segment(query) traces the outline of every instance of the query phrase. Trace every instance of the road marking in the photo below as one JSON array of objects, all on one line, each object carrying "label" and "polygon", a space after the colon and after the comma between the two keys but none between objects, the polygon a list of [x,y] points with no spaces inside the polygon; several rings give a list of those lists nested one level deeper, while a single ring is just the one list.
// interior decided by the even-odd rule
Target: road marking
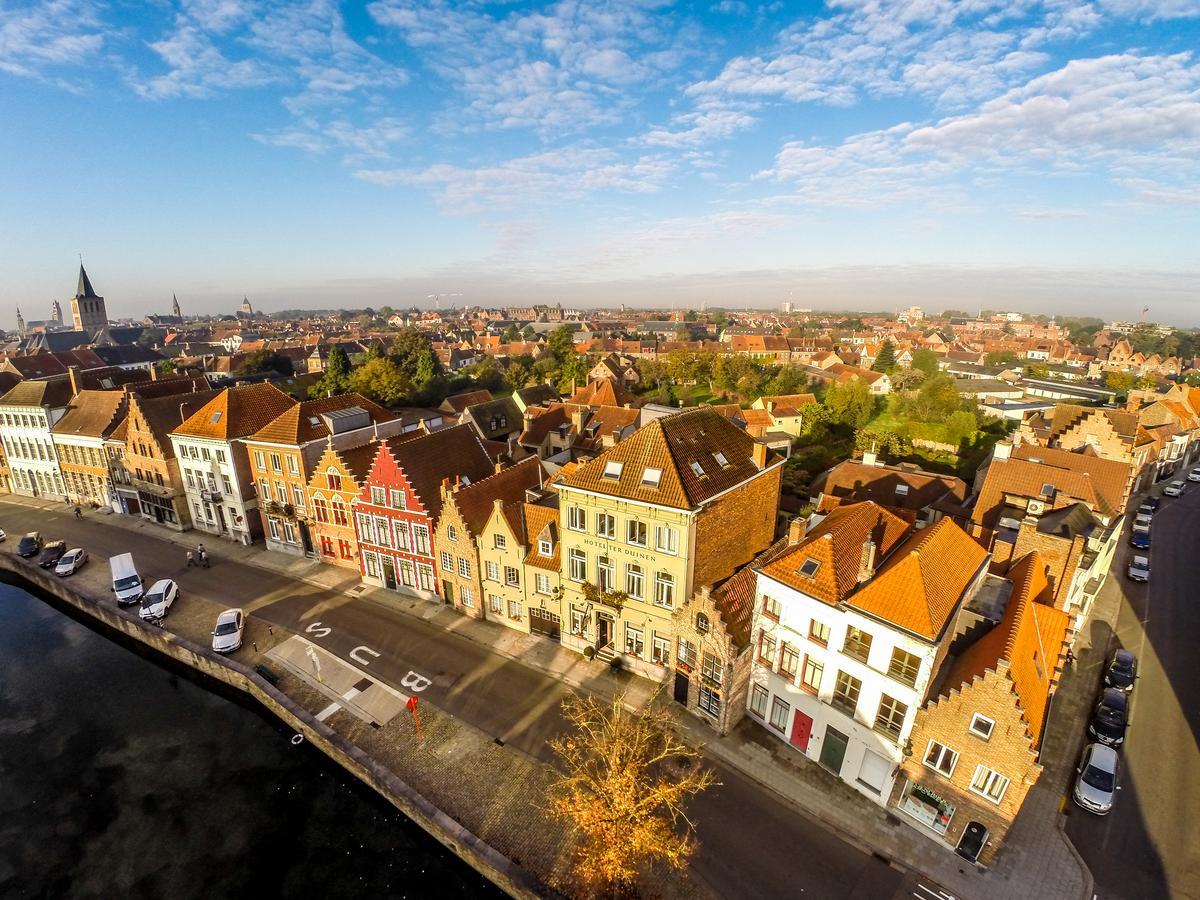
[{"label": "road marking", "polygon": [[401,687],[411,688],[415,692],[420,692],[424,690],[432,684],[432,680],[414,671],[410,670],[401,680]]},{"label": "road marking", "polygon": [[369,665],[371,660],[364,657],[360,654],[366,653],[375,658],[379,658],[381,654],[365,645],[359,645],[350,651],[348,655],[354,661],[364,666]]},{"label": "road marking", "polygon": [[917,884],[917,890],[912,892],[912,896],[925,900],[928,898],[935,898],[935,900],[955,900],[955,896],[939,888],[931,888],[919,882]]},{"label": "road marking", "polygon": [[[349,702],[355,697],[362,693],[361,685],[365,681],[369,687],[373,683],[368,679],[364,679],[341,695],[341,700]],[[342,708],[342,702],[335,701],[328,706],[316,715],[317,720],[323,722],[335,712]]]},{"label": "road marking", "polygon": [[325,626],[318,620],[311,623],[305,628],[305,632],[312,634],[316,637],[321,638],[328,637],[332,632],[332,628]]}]

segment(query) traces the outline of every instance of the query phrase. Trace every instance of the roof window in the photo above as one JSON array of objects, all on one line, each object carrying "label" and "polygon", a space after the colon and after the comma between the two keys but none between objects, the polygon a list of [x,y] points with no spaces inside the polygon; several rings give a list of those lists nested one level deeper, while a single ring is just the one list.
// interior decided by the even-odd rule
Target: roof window
[{"label": "roof window", "polygon": [[820,565],[820,561],[812,557],[808,557],[801,566],[798,571],[801,576],[808,578],[814,577]]},{"label": "roof window", "polygon": [[704,477],[705,473],[698,461],[692,461],[690,464],[690,468],[697,477]]},{"label": "roof window", "polygon": [[909,487],[905,484],[897,484],[895,488],[895,495],[902,497],[907,496],[909,492]]},{"label": "roof window", "polygon": [[713,452],[713,457],[721,468],[729,467],[730,463],[722,451]]},{"label": "roof window", "polygon": [[212,414],[210,421],[213,425],[220,421],[222,415],[222,411],[217,411]]},{"label": "roof window", "polygon": [[650,467],[644,467],[641,485],[656,488],[659,486],[662,474],[662,469]]},{"label": "roof window", "polygon": [[604,478],[615,479],[619,479],[622,473],[624,463],[620,461],[610,460],[605,463],[603,474]]}]

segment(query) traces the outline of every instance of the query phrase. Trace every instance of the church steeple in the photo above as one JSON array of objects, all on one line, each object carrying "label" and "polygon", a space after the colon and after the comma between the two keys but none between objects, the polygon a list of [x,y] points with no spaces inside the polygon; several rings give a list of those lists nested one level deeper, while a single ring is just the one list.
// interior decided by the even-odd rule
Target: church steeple
[{"label": "church steeple", "polygon": [[25,333],[25,321],[18,306],[16,313],[17,331],[19,336],[24,337]]},{"label": "church steeple", "polygon": [[92,286],[84,267],[81,262],[79,273],[79,277],[76,296],[78,298],[99,298]]},{"label": "church steeple", "polygon": [[176,295],[173,292],[173,315],[178,318],[182,318],[180,306]]}]

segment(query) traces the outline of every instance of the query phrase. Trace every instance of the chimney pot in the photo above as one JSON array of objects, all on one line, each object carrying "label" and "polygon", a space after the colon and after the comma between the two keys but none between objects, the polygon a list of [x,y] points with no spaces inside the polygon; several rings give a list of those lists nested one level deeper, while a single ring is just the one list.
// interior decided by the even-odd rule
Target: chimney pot
[{"label": "chimney pot", "polygon": [[787,537],[789,546],[799,543],[803,538],[806,530],[807,521],[803,516],[797,516],[789,522],[788,533]]}]

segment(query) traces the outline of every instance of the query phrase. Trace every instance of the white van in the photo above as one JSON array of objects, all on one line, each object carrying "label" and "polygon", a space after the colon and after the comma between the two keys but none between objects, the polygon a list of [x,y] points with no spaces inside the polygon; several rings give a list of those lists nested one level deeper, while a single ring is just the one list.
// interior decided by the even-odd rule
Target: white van
[{"label": "white van", "polygon": [[140,576],[135,567],[131,553],[124,553],[110,558],[110,565],[112,577],[112,589],[120,606],[136,603],[143,595],[143,585]]}]

